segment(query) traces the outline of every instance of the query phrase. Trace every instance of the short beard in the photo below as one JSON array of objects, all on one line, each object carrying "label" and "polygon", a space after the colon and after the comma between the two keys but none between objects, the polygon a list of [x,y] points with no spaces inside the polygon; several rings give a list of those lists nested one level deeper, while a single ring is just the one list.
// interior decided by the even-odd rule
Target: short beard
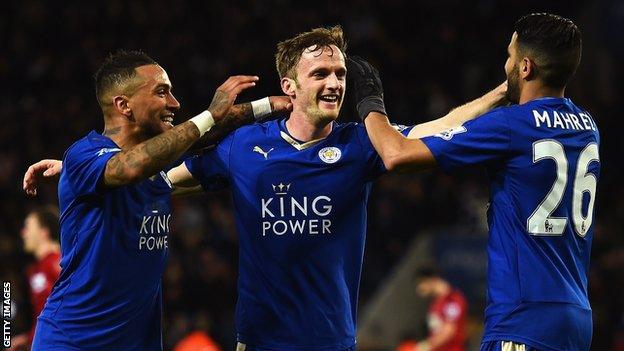
[{"label": "short beard", "polygon": [[311,108],[305,113],[307,114],[309,119],[316,125],[326,125],[337,119],[337,116],[335,117],[325,113],[316,106]]},{"label": "short beard", "polygon": [[518,68],[516,63],[512,69],[510,74],[507,75],[507,81],[508,87],[507,85],[506,99],[513,104],[518,104],[520,96],[519,75]]}]

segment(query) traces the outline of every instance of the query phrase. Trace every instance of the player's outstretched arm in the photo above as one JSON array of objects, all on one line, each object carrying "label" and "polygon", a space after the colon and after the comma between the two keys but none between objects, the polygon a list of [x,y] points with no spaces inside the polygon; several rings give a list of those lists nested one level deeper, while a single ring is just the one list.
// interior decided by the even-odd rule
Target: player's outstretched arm
[{"label": "player's outstretched arm", "polygon": [[465,104],[455,108],[443,117],[414,126],[409,133],[408,138],[415,139],[436,134],[449,129],[458,127],[462,125],[466,122],[475,118],[489,111],[494,108],[501,106],[507,103],[506,97],[507,85],[506,81],[497,87],[478,98]]},{"label": "player's outstretched arm", "polygon": [[[48,178],[53,178],[58,176],[62,170],[62,161],[53,159],[44,159],[32,164],[24,174],[23,188],[27,195],[34,196],[37,194],[37,187],[40,181],[41,177]],[[169,170],[167,175],[173,186],[172,196],[182,196],[201,193],[204,191],[197,181],[196,182],[184,163]]]},{"label": "player's outstretched arm", "polygon": [[242,91],[255,85],[259,77],[251,76],[232,76],[218,88],[208,109],[199,115],[159,135],[130,148],[119,152],[108,160],[104,173],[104,184],[109,187],[121,186],[140,181],[156,173],[179,158],[196,142],[219,121],[223,120],[231,108],[236,98]]},{"label": "player's outstretched arm", "polygon": [[60,160],[50,159],[44,159],[30,165],[24,175],[23,182],[23,190],[30,196],[35,196],[37,193],[37,187],[41,178],[41,177],[48,178],[53,178],[59,175],[62,169],[62,163]]},{"label": "player's outstretched arm", "polygon": [[391,126],[388,119],[383,99],[383,89],[379,73],[373,66],[363,59],[354,56],[348,58],[347,63],[348,74],[347,79],[351,81],[356,108],[359,116],[365,123],[368,135],[375,149],[381,157],[385,167],[389,170],[416,170],[434,167],[436,163],[434,157],[424,143],[418,139],[408,139]]},{"label": "player's outstretched arm", "polygon": [[[292,110],[292,104],[289,97],[285,96],[271,96],[249,103],[245,103],[234,105],[228,112],[221,123],[216,123],[216,127],[209,130],[193,147],[198,149],[215,144],[234,129],[242,125],[256,121],[262,121],[275,115],[287,112]],[[23,182],[23,189],[29,197],[37,195],[37,188],[42,178],[55,178],[62,172],[62,161],[54,159],[44,159],[30,165],[24,175]],[[173,191],[172,195],[186,195],[203,192],[199,185],[187,185],[177,184]]]},{"label": "player's outstretched arm", "polygon": [[292,110],[292,104],[289,96],[270,96],[262,99],[247,103],[237,104],[232,107],[223,119],[215,124],[216,128],[212,128],[192,146],[192,150],[199,150],[216,144],[228,134],[232,131],[244,125],[265,120],[273,116],[282,114]]},{"label": "player's outstretched arm", "polygon": [[183,163],[173,168],[167,172],[167,177],[170,181],[173,187],[172,196],[176,196],[176,197],[189,195],[193,194],[202,193],[203,190],[199,182],[195,180],[184,162]]},{"label": "player's outstretched arm", "polygon": [[373,145],[380,156],[386,168],[390,171],[415,171],[436,167],[436,162],[434,157],[427,146],[419,139],[411,139],[404,136],[391,125],[386,115],[376,112],[370,112],[365,121],[366,130]]}]

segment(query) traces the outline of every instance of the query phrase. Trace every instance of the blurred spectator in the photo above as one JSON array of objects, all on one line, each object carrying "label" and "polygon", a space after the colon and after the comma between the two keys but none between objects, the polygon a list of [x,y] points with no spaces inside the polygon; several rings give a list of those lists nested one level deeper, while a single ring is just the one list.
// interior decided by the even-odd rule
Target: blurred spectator
[{"label": "blurred spectator", "polygon": [[177,343],[173,350],[174,351],[221,351],[221,349],[207,334],[202,331],[193,331],[187,335]]},{"label": "blurred spectator", "polygon": [[408,340],[404,342],[398,347],[397,351],[465,351],[467,303],[465,298],[461,291],[453,287],[432,267],[423,267],[416,272],[416,293],[423,298],[432,298],[427,317],[427,323],[429,334],[427,338],[418,341]]},{"label": "blurred spectator", "polygon": [[51,205],[33,210],[26,216],[22,230],[22,235],[24,246],[24,251],[34,256],[37,261],[28,266],[26,271],[30,288],[30,298],[32,306],[33,318],[32,327],[29,333],[17,335],[12,339],[12,347],[8,350],[29,350],[33,338],[36,320],[40,313],[52,288],[60,273],[59,218],[57,209]]}]

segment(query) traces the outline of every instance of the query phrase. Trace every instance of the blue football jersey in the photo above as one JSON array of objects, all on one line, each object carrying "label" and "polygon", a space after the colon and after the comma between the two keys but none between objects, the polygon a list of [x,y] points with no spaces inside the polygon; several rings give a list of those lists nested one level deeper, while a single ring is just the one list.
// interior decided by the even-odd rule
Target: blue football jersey
[{"label": "blue football jersey", "polygon": [[364,126],[353,123],[345,124],[333,123],[333,129],[326,138],[303,143],[291,138],[282,120],[243,127],[228,136],[213,150],[201,156],[185,161],[188,169],[207,191],[230,183],[233,195],[239,243],[239,271],[236,322],[238,340],[257,349],[286,350],[344,350],[355,345],[357,300],[364,248],[367,216],[366,209],[372,182],[386,170],[367,136]]},{"label": "blue football jersey", "polygon": [[599,177],[599,132],[591,115],[576,106],[567,98],[541,98],[519,105],[496,109],[458,128],[423,139],[441,168],[448,170],[467,165],[480,164],[486,166],[490,179],[491,198],[488,213],[489,232],[488,253],[488,289],[484,341],[506,340],[520,342],[542,350],[588,350],[591,342],[592,320],[587,291],[590,251],[593,234],[593,217],[597,181]]},{"label": "blue football jersey", "polygon": [[171,218],[170,199],[171,187],[163,172],[136,184],[107,189],[101,185],[106,162],[121,149],[110,139],[95,132],[91,132],[68,149],[65,155],[58,188],[60,211],[61,273],[39,318],[34,340],[33,350],[162,350],[161,331],[161,278],[168,254],[168,237]]}]

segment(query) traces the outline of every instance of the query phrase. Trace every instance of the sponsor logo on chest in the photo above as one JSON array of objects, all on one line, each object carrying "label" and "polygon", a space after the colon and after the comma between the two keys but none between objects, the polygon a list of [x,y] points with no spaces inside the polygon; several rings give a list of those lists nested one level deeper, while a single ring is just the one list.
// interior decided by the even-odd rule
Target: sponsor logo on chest
[{"label": "sponsor logo on chest", "polygon": [[294,235],[326,235],[332,233],[330,216],[333,209],[331,197],[325,195],[311,196],[294,196],[289,193],[295,184],[281,182],[276,184],[271,184],[271,190],[275,195],[261,199],[261,215],[262,221],[261,225],[263,237],[275,235],[280,236],[289,234]]},{"label": "sponsor logo on chest", "polygon": [[138,246],[139,250],[155,251],[156,250],[168,250],[168,235],[170,231],[171,213],[168,213],[168,209],[165,209],[162,204],[154,203],[148,209],[147,214],[142,215],[139,231]]}]

